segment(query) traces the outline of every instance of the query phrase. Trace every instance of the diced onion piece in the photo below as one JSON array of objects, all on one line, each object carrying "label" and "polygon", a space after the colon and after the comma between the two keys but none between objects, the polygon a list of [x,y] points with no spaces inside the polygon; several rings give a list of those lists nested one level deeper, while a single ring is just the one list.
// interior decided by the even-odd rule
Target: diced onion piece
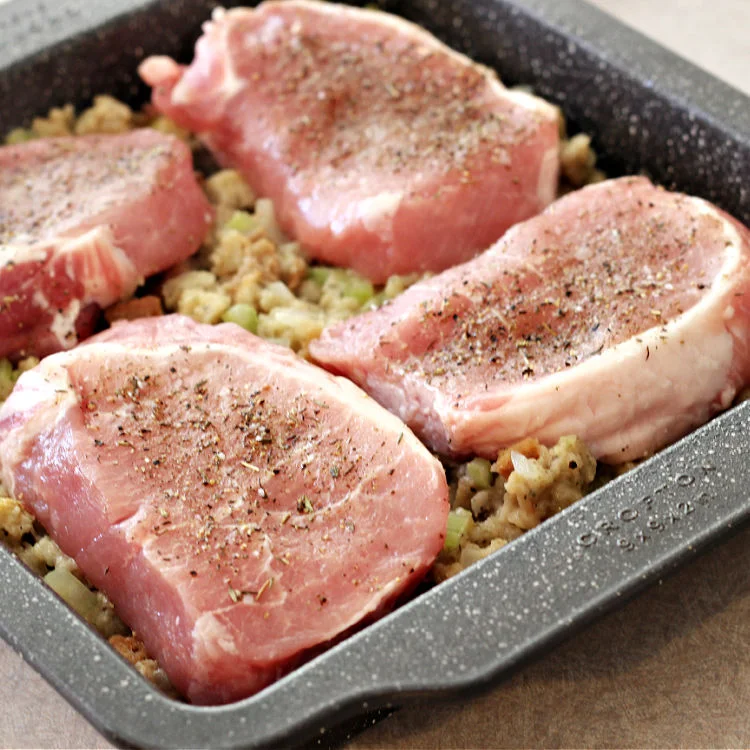
[{"label": "diced onion piece", "polygon": [[73,609],[87,621],[93,620],[99,608],[99,601],[96,593],[92,591],[67,569],[59,567],[52,570],[44,576],[44,581]]},{"label": "diced onion piece", "polygon": [[514,471],[518,472],[523,478],[529,481],[534,480],[542,474],[543,470],[537,461],[530,459],[521,453],[516,451],[511,451],[511,460]]},{"label": "diced onion piece", "polygon": [[231,306],[222,316],[222,321],[227,322],[234,323],[238,325],[252,333],[257,333],[258,327],[258,314],[255,308],[249,304],[240,303]]},{"label": "diced onion piece", "polygon": [[445,551],[451,551],[458,548],[462,538],[468,530],[473,519],[471,512],[463,508],[459,508],[454,510],[450,511],[447,521],[446,534],[444,545]]},{"label": "diced onion piece", "polygon": [[278,246],[286,243],[287,239],[284,235],[276,220],[274,205],[270,199],[266,198],[259,198],[255,204],[255,217],[259,226],[263,228],[268,238]]}]

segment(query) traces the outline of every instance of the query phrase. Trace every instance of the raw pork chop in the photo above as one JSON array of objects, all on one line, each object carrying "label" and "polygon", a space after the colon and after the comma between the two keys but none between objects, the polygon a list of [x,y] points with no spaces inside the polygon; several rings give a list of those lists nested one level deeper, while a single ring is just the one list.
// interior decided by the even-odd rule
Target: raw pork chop
[{"label": "raw pork chop", "polygon": [[3,484],[28,506],[65,552],[73,556],[89,580],[110,596],[122,618],[136,630],[179,690],[197,703],[227,702],[247,696],[274,680],[311,652],[385,610],[422,577],[443,545],[448,507],[446,482],[442,467],[403,424],[348,381],[333,377],[282,348],[263,341],[230,323],[212,328],[178,315],[119,324],[71,351],[54,355],[23,376],[0,412],[0,454]]},{"label": "raw pork chop", "polygon": [[177,139],[148,129],[117,136],[92,136],[46,139],[0,148],[0,355],[18,358],[32,354],[40,356],[71,347],[92,332],[98,310],[132,293],[142,279],[190,256],[199,246],[211,220],[211,209],[195,180],[190,150]]},{"label": "raw pork chop", "polygon": [[435,449],[446,454],[496,456],[499,449],[530,435],[549,445],[566,433],[581,436],[598,458],[615,463],[643,456],[684,434],[730,404],[739,387],[750,378],[750,231],[705,201],[656,188],[644,178],[623,178],[583,189],[556,202],[541,215],[514,228],[481,257],[412,287],[388,306],[330,328],[310,348],[313,358],[333,370],[346,374],[407,423]]},{"label": "raw pork chop", "polygon": [[217,11],[197,44],[195,61],[187,69],[164,57],[150,58],[140,67],[143,78],[153,87],[156,108],[198,133],[222,163],[240,169],[257,192],[273,199],[282,228],[301,242],[308,255],[338,265],[352,267],[379,282],[394,274],[443,269],[474,256],[515,223],[541,211],[556,195],[558,163],[558,119],[556,109],[534,96],[505,89],[493,73],[453,51],[413,24],[383,13],[306,0],[265,3],[256,10]]}]

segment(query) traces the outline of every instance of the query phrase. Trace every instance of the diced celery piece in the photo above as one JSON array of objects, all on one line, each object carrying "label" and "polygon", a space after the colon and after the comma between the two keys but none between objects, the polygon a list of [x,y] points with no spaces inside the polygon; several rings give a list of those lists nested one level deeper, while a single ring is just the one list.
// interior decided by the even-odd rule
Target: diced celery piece
[{"label": "diced celery piece", "polygon": [[94,618],[99,607],[98,596],[92,591],[67,569],[61,567],[54,569],[45,575],[44,580],[66,603],[85,619],[90,621]]},{"label": "diced celery piece", "polygon": [[463,508],[459,508],[449,512],[447,521],[446,534],[444,545],[445,551],[451,551],[458,548],[463,536],[467,531],[472,520],[472,516],[471,512]]},{"label": "diced celery piece", "polygon": [[241,303],[231,306],[222,316],[222,321],[234,323],[253,333],[257,333],[258,327],[258,314],[255,308],[248,304]]},{"label": "diced celery piece", "polygon": [[232,215],[225,225],[225,228],[235,230],[242,233],[250,233],[257,225],[257,220],[253,215],[245,211],[236,210]]},{"label": "diced celery piece", "polygon": [[13,145],[23,143],[34,139],[34,135],[32,131],[21,128],[17,128],[10,131],[5,138],[5,143],[8,145]]},{"label": "diced celery piece", "polygon": [[489,460],[481,458],[475,458],[466,465],[466,472],[474,487],[478,489],[488,489],[492,484],[491,464]]},{"label": "diced celery piece", "polygon": [[0,400],[3,400],[9,396],[14,386],[17,376],[14,372],[12,365],[9,360],[4,358],[5,359],[0,359]]},{"label": "diced celery piece", "polygon": [[375,293],[373,284],[368,279],[354,275],[351,275],[344,283],[342,289],[343,295],[356,300],[360,305],[364,305],[372,299]]},{"label": "diced celery piece", "polygon": [[341,296],[355,300],[361,306],[371,300],[375,293],[373,284],[367,279],[349,270],[325,266],[314,266],[308,269],[308,278],[312,280],[327,290],[335,291]]},{"label": "diced celery piece", "polygon": [[30,356],[19,361],[13,371],[13,377],[14,383],[25,372],[32,369],[38,365],[40,360],[36,357]]},{"label": "diced celery piece", "polygon": [[365,304],[364,309],[368,311],[378,309],[388,298],[384,292],[385,291],[381,291],[376,294]]},{"label": "diced celery piece", "polygon": [[308,278],[312,280],[321,286],[325,284],[331,274],[335,269],[324,266],[313,266],[308,269]]}]

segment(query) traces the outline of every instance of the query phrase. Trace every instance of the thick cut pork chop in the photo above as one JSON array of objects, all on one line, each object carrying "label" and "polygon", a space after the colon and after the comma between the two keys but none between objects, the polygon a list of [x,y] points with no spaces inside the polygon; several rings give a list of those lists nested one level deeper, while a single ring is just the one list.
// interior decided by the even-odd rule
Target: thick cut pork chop
[{"label": "thick cut pork chop", "polygon": [[188,257],[199,247],[212,217],[211,208],[195,180],[190,150],[176,138],[146,129],[118,136],[91,136],[45,139],[19,145],[0,147],[0,355],[18,358],[32,354],[40,356],[71,347],[91,333],[98,309],[129,295],[143,279]]},{"label": "thick cut pork chop", "polygon": [[484,249],[512,225],[541,211],[556,195],[558,164],[558,120],[556,108],[528,94],[507,90],[490,70],[475,64],[414,25],[387,14],[308,0],[265,3],[256,8],[216,12],[198,43],[194,62],[186,68],[163,56],[144,61],[140,73],[153,88],[156,108],[198,133],[222,163],[240,169],[257,192],[273,199],[282,228],[301,242],[308,255],[333,264],[352,267],[378,282],[391,275],[426,270],[439,271],[469,258]]},{"label": "thick cut pork chop", "polygon": [[416,430],[435,450],[451,455],[480,454],[492,459],[500,449],[530,435],[549,445],[566,433],[581,436],[598,458],[615,463],[647,455],[726,408],[750,375],[750,231],[703,200],[658,189],[644,178],[624,178],[589,187],[558,200],[541,215],[513,228],[495,246],[474,260],[414,286],[388,306],[329,328],[310,348],[314,360],[348,376]]},{"label": "thick cut pork chop", "polygon": [[247,696],[274,680],[316,649],[382,612],[424,575],[443,545],[448,506],[444,469],[401,422],[384,410],[358,388],[231,324],[211,328],[178,315],[119,324],[71,351],[54,355],[23,376],[0,412],[0,456],[2,481],[35,515],[65,552],[73,556],[89,580],[109,595],[123,619],[135,629],[180,691],[197,703],[227,702]]}]

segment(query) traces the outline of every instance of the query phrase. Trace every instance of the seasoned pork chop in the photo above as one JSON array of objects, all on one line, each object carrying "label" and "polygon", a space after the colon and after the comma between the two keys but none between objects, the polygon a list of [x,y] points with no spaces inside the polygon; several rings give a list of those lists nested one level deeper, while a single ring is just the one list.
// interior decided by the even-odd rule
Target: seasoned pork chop
[{"label": "seasoned pork chop", "polygon": [[153,100],[156,107],[182,125],[196,131],[223,164],[240,169],[257,193],[272,198],[283,229],[301,242],[308,255],[341,266],[349,266],[379,282],[394,274],[445,269],[482,251],[512,225],[541,211],[556,195],[558,164],[558,116],[555,108],[528,94],[507,90],[489,70],[456,53],[417,26],[387,14],[308,0],[263,3],[256,9],[218,10],[196,46],[195,61],[186,68],[165,57],[150,58],[141,65],[141,75],[154,89]]},{"label": "seasoned pork chop", "polygon": [[189,149],[176,138],[146,129],[118,136],[86,136],[46,139],[0,148],[0,355],[16,358],[32,354],[40,356],[71,347],[91,333],[98,310],[130,294],[143,279],[190,256],[201,243],[213,214],[195,179]]},{"label": "seasoned pork chop", "polygon": [[623,178],[588,187],[558,200],[541,215],[513,228],[495,246],[474,260],[414,286],[388,306],[329,328],[310,348],[313,358],[333,371],[347,375],[408,424],[434,449],[445,454],[496,456],[499,449],[530,435],[549,445],[565,434],[579,435],[599,458],[612,464],[647,455],[680,436],[730,404],[737,391],[750,377],[750,232],[726,214],[702,200],[656,188],[644,178]]},{"label": "seasoned pork chop", "polygon": [[180,692],[197,703],[227,702],[253,694],[324,645],[383,612],[422,578],[443,545],[448,507],[446,479],[442,467],[403,424],[348,381],[335,377],[234,325],[204,326],[177,315],[118,324],[71,351],[51,356],[22,376],[0,412],[0,459],[2,482],[31,510],[65,552],[74,557],[87,579],[108,594],[120,615],[139,634]]}]

